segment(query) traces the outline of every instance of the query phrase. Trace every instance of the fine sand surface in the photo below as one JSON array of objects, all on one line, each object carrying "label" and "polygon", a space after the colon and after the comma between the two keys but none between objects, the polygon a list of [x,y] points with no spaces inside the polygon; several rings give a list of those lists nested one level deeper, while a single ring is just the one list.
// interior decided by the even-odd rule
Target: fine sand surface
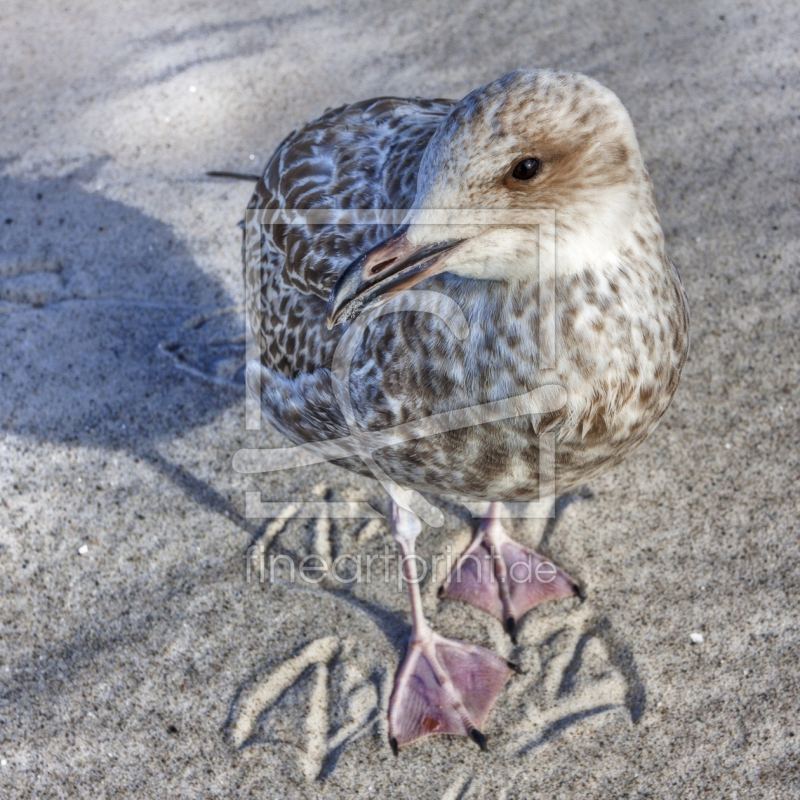
[{"label": "fine sand surface", "polygon": [[[800,14],[795,3],[678,2],[452,3],[195,2],[6,0],[0,8],[0,693],[0,797],[339,798],[794,798],[800,795],[800,593],[798,527],[800,456],[800,148]],[[661,426],[635,457],[560,504],[557,519],[512,521],[514,534],[543,550],[587,585],[589,599],[541,606],[526,617],[514,648],[499,623],[471,607],[435,597],[444,566],[422,584],[423,602],[436,630],[485,645],[517,661],[526,672],[509,682],[487,723],[488,754],[466,739],[432,738],[393,755],[385,739],[388,698],[410,629],[407,600],[391,559],[357,575],[358,559],[395,553],[386,519],[299,519],[300,501],[361,502],[387,512],[380,485],[327,464],[255,477],[234,472],[231,457],[242,447],[286,445],[274,431],[247,431],[239,369],[244,361],[239,222],[252,185],[203,177],[207,169],[257,172],[286,133],[331,106],[385,94],[455,97],[520,66],[580,70],[611,87],[630,110],[654,184],[670,253],[682,274],[692,307],[692,349],[680,389]],[[464,506],[444,501],[445,527],[424,529],[417,548],[427,559],[465,547],[475,526]],[[338,578],[292,582],[291,567],[310,554],[343,559]],[[265,579],[245,562],[252,543],[264,547]],[[269,557],[283,555],[270,577]]]}]

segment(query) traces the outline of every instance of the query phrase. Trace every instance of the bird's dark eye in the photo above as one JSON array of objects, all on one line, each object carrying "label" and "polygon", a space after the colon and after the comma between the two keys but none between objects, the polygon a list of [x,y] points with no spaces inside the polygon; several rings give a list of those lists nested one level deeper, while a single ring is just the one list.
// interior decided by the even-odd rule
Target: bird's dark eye
[{"label": "bird's dark eye", "polygon": [[526,158],[515,165],[512,175],[514,179],[526,181],[531,179],[539,172],[541,164],[538,158]]}]

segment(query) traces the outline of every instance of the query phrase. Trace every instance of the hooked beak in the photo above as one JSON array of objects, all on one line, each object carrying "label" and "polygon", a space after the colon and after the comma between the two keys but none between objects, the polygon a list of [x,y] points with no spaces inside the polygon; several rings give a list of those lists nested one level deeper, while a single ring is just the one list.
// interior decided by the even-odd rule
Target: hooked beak
[{"label": "hooked beak", "polygon": [[355,259],[339,277],[329,298],[327,309],[327,329],[353,318],[380,299],[394,296],[432,275],[443,270],[447,257],[464,239],[452,240],[418,246],[411,244],[407,237],[409,225],[404,225],[385,241]]}]

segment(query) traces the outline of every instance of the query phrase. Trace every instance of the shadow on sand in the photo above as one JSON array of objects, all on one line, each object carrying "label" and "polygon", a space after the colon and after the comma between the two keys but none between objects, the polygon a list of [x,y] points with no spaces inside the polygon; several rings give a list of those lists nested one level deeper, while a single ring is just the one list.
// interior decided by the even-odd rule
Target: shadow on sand
[{"label": "shadow on sand", "polygon": [[[0,176],[0,384],[0,429],[38,440],[132,452],[152,465],[201,504],[228,517],[254,536],[258,531],[210,487],[161,455],[155,445],[211,421],[243,395],[244,314],[219,314],[234,303],[221,286],[201,270],[170,227],[132,207],[108,199],[85,189],[103,162],[98,160],[63,178],[27,182]],[[217,382],[196,380],[204,375]]]}]

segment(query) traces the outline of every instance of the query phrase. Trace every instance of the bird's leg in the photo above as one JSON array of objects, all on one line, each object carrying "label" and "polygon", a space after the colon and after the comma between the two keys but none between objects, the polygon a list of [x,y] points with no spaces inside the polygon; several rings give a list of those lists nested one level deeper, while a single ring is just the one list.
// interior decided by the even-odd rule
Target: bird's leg
[{"label": "bird's leg", "polygon": [[450,597],[468,602],[501,620],[515,643],[517,625],[522,616],[534,606],[546,600],[581,595],[580,587],[569,575],[550,561],[534,551],[521,545],[507,535],[499,519],[501,503],[492,503],[470,546],[460,557],[440,590],[440,596]]},{"label": "bird's leg", "polygon": [[504,658],[487,649],[465,642],[445,638],[434,632],[423,614],[413,543],[422,527],[417,517],[392,503],[392,530],[401,552],[403,574],[408,585],[412,616],[412,632],[405,659],[397,675],[389,709],[389,740],[396,755],[398,748],[432,734],[451,734],[470,737],[485,751],[486,740],[482,732],[483,725],[499,693],[516,668]]}]

